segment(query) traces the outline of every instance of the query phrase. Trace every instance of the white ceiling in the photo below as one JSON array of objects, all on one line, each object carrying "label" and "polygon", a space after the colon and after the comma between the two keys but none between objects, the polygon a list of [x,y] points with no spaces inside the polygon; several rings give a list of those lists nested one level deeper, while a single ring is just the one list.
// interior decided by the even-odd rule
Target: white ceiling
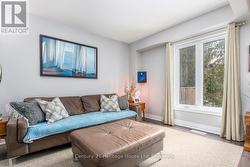
[{"label": "white ceiling", "polygon": [[233,11],[236,17],[236,21],[245,20],[249,20],[250,16],[250,0],[228,0]]},{"label": "white ceiling", "polygon": [[203,14],[228,4],[228,0],[29,0],[29,6],[30,13],[42,17],[60,22],[72,26],[80,28],[83,30],[110,38],[128,43],[130,43],[155,33],[172,26]]}]

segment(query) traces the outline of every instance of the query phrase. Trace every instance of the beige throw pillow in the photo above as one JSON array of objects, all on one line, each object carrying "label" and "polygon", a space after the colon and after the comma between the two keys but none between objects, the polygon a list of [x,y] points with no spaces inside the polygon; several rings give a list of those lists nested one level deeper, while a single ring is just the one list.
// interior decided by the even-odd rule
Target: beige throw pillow
[{"label": "beige throw pillow", "polygon": [[52,123],[56,121],[60,120],[69,116],[68,112],[67,111],[59,98],[57,98],[59,97],[55,98],[50,102],[39,99],[36,99],[36,100],[45,114],[46,114],[46,121],[50,123]]},{"label": "beige throw pillow", "polygon": [[103,95],[101,97],[101,111],[121,111],[119,107],[118,98],[118,96],[116,95],[114,95],[109,98]]}]

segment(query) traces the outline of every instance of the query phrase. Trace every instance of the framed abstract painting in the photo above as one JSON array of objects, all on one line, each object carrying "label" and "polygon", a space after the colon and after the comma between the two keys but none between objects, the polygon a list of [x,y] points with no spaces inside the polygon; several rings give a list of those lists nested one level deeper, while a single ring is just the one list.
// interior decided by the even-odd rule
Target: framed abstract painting
[{"label": "framed abstract painting", "polygon": [[97,79],[97,68],[98,48],[96,47],[86,45],[77,43],[56,38],[44,35],[40,35],[40,75],[43,76],[65,77],[82,78]]}]

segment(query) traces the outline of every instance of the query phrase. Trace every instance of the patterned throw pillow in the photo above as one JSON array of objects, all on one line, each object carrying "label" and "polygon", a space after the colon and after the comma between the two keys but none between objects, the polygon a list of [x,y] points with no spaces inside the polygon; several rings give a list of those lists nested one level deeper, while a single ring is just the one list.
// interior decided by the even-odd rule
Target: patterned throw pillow
[{"label": "patterned throw pillow", "polygon": [[118,96],[116,95],[114,95],[109,98],[103,95],[101,97],[101,111],[121,111],[119,107],[118,100]]},{"label": "patterned throw pillow", "polygon": [[36,100],[40,106],[42,110],[46,113],[46,120],[50,123],[52,123],[58,120],[60,120],[69,116],[68,112],[67,111],[62,103],[58,97],[56,98],[55,98],[50,102],[39,99],[36,99]]},{"label": "patterned throw pillow", "polygon": [[[38,105],[37,103],[34,103],[38,106],[34,108],[32,107],[31,109],[29,105],[26,107],[25,106],[23,107],[18,104],[19,102],[11,102],[5,105],[5,110],[8,115],[12,118],[18,118],[16,119],[23,118],[25,120],[28,126],[29,127],[38,123],[41,122],[45,121],[45,115]],[[15,108],[11,106],[11,103],[14,104],[15,106]],[[21,107],[21,110],[19,111],[18,107]],[[18,103],[16,104],[13,103]],[[25,110],[27,109],[28,111]],[[22,101],[21,103],[23,103]],[[28,119],[29,117],[29,121]]]},{"label": "patterned throw pillow", "polygon": [[[27,118],[30,125],[34,125],[38,123],[46,121],[45,120],[45,115],[38,105],[37,103],[29,102],[10,102],[10,106],[15,110],[21,115],[26,118]],[[12,114],[18,115],[13,112]]]},{"label": "patterned throw pillow", "polygon": [[6,113],[11,117],[9,118],[22,118],[24,117],[10,105],[10,103],[8,103],[7,105],[6,103],[5,109]]}]

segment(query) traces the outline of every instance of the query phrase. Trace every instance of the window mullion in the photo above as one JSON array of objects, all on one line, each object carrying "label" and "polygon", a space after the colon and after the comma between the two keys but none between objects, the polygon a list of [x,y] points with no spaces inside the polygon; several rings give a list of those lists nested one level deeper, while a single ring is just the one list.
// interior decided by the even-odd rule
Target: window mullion
[{"label": "window mullion", "polygon": [[180,79],[180,60],[179,49],[178,46],[175,50],[175,56],[174,60],[175,66],[175,72],[174,70],[175,78],[174,76],[175,80],[175,94],[174,92],[175,100],[175,106],[177,105],[179,106],[180,105],[179,98],[180,100],[179,95]]},{"label": "window mullion", "polygon": [[201,52],[200,56],[201,54],[200,58],[201,56],[201,61],[200,62],[201,66],[200,71],[201,71],[200,78],[201,87],[200,88],[200,95],[201,99],[200,97],[200,103],[202,107],[203,105],[203,101],[204,93],[203,95],[204,81],[204,60],[203,62],[204,57],[203,52],[204,54],[203,49],[203,43],[200,43],[200,48]]},{"label": "window mullion", "polygon": [[203,57],[202,50],[202,45],[201,43],[197,43],[196,46],[196,105],[198,106],[202,106],[203,102],[203,74],[202,76],[203,70],[203,65],[202,60],[203,62],[202,55]]}]

